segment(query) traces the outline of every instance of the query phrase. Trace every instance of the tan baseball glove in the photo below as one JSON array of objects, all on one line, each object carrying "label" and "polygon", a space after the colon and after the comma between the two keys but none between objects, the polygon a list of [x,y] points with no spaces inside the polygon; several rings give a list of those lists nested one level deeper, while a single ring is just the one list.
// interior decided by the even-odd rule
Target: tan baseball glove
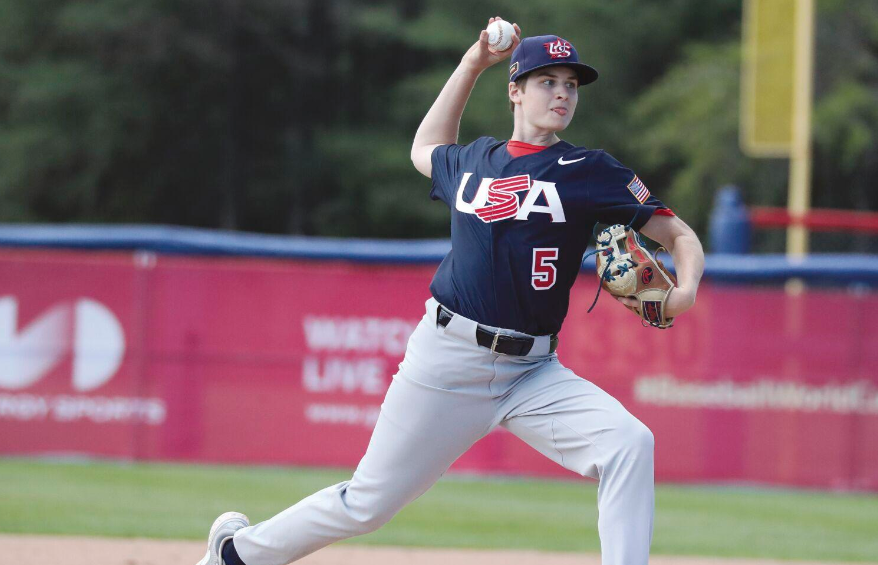
[{"label": "tan baseball glove", "polygon": [[[637,232],[627,226],[616,224],[605,229],[596,236],[597,273],[603,288],[615,296],[632,298],[638,301],[639,307],[628,308],[640,316],[643,324],[663,329],[673,326],[673,318],[666,318],[666,303],[669,295],[676,286],[676,278],[640,242]],[[656,255],[665,248],[661,247],[656,251]]]}]

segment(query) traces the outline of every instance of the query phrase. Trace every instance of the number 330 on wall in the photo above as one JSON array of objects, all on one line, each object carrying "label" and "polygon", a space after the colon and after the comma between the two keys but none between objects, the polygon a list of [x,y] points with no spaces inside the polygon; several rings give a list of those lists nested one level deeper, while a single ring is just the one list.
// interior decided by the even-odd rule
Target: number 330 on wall
[{"label": "number 330 on wall", "polygon": [[535,290],[545,290],[553,287],[556,281],[557,270],[555,266],[552,262],[558,259],[558,248],[533,248],[532,278],[532,285]]}]

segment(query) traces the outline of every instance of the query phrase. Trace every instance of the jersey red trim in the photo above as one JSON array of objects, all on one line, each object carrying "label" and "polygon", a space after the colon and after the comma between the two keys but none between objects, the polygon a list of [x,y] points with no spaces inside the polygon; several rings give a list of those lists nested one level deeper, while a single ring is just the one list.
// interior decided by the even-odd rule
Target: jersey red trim
[{"label": "jersey red trim", "polygon": [[508,141],[506,148],[510,155],[515,158],[540,152],[541,151],[548,148],[545,146],[534,145],[518,141]]},{"label": "jersey red trim", "polygon": [[676,215],[675,214],[674,212],[668,208],[660,208],[654,211],[654,215],[664,216],[668,216],[672,217]]}]

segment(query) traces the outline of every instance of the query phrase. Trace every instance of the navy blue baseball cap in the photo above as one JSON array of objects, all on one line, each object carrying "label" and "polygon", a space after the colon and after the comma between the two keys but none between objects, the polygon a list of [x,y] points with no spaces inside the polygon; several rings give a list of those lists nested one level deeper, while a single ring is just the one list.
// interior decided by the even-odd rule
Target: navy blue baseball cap
[{"label": "navy blue baseball cap", "polygon": [[511,82],[534,70],[550,66],[561,65],[570,67],[576,72],[580,86],[594,82],[598,77],[598,72],[590,66],[580,62],[577,52],[571,43],[562,38],[555,35],[544,35],[524,38],[512,54],[510,63],[509,72]]}]

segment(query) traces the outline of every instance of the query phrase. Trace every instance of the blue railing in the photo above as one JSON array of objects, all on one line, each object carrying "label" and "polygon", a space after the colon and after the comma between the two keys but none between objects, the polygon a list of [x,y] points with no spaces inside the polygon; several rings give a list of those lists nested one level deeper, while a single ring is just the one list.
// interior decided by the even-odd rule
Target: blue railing
[{"label": "blue railing", "polygon": [[[390,263],[439,263],[451,247],[448,239],[412,240],[386,240],[270,235],[168,226],[116,225],[7,225],[0,225],[0,247],[53,248],[89,250],[136,250],[179,255],[238,256]],[[719,281],[776,283],[792,278],[799,278],[812,283],[842,285],[856,284],[878,286],[878,256],[861,254],[831,254],[812,255],[799,259],[791,259],[783,255],[743,255],[716,254],[707,256],[705,276]],[[594,269],[594,259],[590,258],[583,263],[583,269]]]}]

